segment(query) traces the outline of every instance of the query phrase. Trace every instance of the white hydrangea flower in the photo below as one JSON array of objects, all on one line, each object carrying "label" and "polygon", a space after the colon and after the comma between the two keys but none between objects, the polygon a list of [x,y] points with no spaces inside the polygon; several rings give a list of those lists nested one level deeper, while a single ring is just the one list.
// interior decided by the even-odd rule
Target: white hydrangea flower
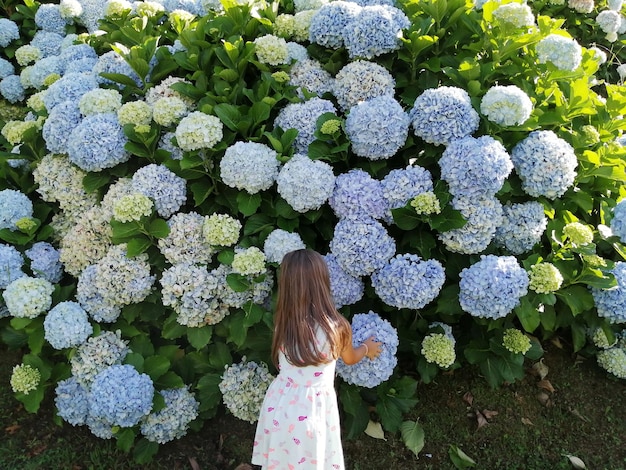
[{"label": "white hydrangea flower", "polygon": [[580,13],[591,13],[595,7],[594,0],[568,0],[568,7]]},{"label": "white hydrangea flower", "polygon": [[178,97],[174,96],[169,96],[157,99],[152,108],[152,118],[157,124],[168,127],[176,123],[181,119],[188,114],[189,111],[186,103]]},{"label": "white hydrangea flower", "polygon": [[126,195],[120,198],[115,204],[113,208],[113,218],[118,221],[123,223],[126,222],[137,221],[144,217],[151,215],[154,205],[153,201],[146,196],[140,193],[134,193],[136,194]]},{"label": "white hydrangea flower", "polygon": [[125,103],[118,109],[117,113],[118,121],[123,126],[127,124],[140,125],[149,125],[152,120],[152,107],[144,101],[139,100],[137,101],[130,101]]},{"label": "white hydrangea flower", "polygon": [[112,89],[96,88],[85,93],[79,100],[79,109],[84,116],[88,116],[101,113],[116,113],[122,104],[122,95],[116,90]]},{"label": "white hydrangea flower", "polygon": [[501,22],[510,24],[518,28],[535,25],[535,19],[531,9],[527,4],[513,2],[507,4],[501,5],[493,11],[493,16]]},{"label": "white hydrangea flower", "polygon": [[280,170],[277,179],[277,189],[280,194],[294,210],[302,213],[320,208],[332,195],[336,178],[330,165],[320,160],[311,160],[307,155],[295,154]]},{"label": "white hydrangea flower", "polygon": [[596,21],[601,30],[605,33],[617,33],[621,25],[622,18],[619,12],[611,10],[605,10],[597,14]]},{"label": "white hydrangea flower", "polygon": [[550,34],[539,42],[536,46],[538,62],[543,64],[549,62],[560,70],[568,71],[572,71],[578,68],[582,61],[582,48],[574,39],[555,34]]},{"label": "white hydrangea flower", "polygon": [[289,252],[307,248],[298,233],[291,233],[281,229],[275,229],[269,234],[264,243],[264,252],[268,262],[281,263],[284,256]]},{"label": "white hydrangea flower", "polygon": [[287,64],[288,52],[286,39],[268,34],[263,36],[259,37],[254,40],[255,50],[259,62],[277,66],[275,65]]},{"label": "white hydrangea flower", "polygon": [[41,58],[41,50],[35,46],[29,45],[24,45],[15,50],[15,58],[19,65],[23,67],[28,65],[37,61]]},{"label": "white hydrangea flower", "polygon": [[211,148],[223,138],[223,125],[219,118],[198,111],[192,112],[181,120],[176,129],[175,134],[178,145],[183,151],[190,151]]},{"label": "white hydrangea flower", "polygon": [[533,108],[532,102],[526,93],[518,87],[514,85],[508,86],[494,86],[489,89],[483,97],[481,101],[480,108],[481,112],[491,121],[503,126],[513,126],[523,124],[531,115]]}]

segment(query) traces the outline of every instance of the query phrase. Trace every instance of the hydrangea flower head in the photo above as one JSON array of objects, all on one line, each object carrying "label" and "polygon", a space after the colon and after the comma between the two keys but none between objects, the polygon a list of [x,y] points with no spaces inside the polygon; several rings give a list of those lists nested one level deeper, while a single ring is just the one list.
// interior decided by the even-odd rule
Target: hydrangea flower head
[{"label": "hydrangea flower head", "polygon": [[525,355],[531,347],[531,342],[529,337],[520,330],[515,328],[509,328],[504,331],[502,345],[509,351],[515,354],[520,354]]},{"label": "hydrangea flower head", "polygon": [[537,293],[544,294],[555,292],[560,288],[563,282],[563,277],[557,267],[550,263],[542,262],[531,266],[529,274],[529,288]]},{"label": "hydrangea flower head", "polygon": [[57,105],[65,101],[74,101],[77,103],[84,94],[91,90],[98,88],[98,83],[94,75],[90,73],[68,73],[49,86],[43,98],[43,100],[47,110],[50,111]]},{"label": "hydrangea flower head", "polygon": [[421,354],[423,355],[427,362],[434,363],[440,368],[445,369],[451,366],[456,361],[455,343],[454,339],[442,333],[431,333],[426,335],[422,342]]},{"label": "hydrangea flower head", "polygon": [[478,128],[480,119],[478,114],[472,106],[469,94],[461,88],[445,86],[425,90],[416,100],[409,114],[415,134],[427,142],[437,145],[448,145],[451,141],[473,134]]},{"label": "hydrangea flower head", "polygon": [[329,204],[337,216],[341,218],[346,217],[370,217],[376,219],[381,219],[387,214],[388,204],[384,196],[381,182],[371,177],[366,171],[356,168],[338,176],[335,181],[334,189],[329,199]]},{"label": "hydrangea flower head", "polygon": [[152,119],[158,124],[165,127],[171,126],[177,123],[185,116],[189,113],[189,109],[187,103],[182,99],[177,96],[166,96],[158,99],[152,104]]},{"label": "hydrangea flower head", "polygon": [[44,123],[42,131],[42,136],[46,142],[46,146],[51,153],[64,154],[67,152],[69,137],[74,129],[78,126],[82,119],[82,116],[76,102],[72,101],[64,101],[53,108],[49,113],[48,117]]},{"label": "hydrangea flower head", "polygon": [[185,151],[189,151],[212,148],[217,143],[222,140],[223,134],[223,125],[219,118],[197,111],[190,113],[179,122],[175,132],[178,146]]},{"label": "hydrangea flower head", "polygon": [[147,374],[140,374],[132,365],[112,365],[97,374],[92,383],[89,392],[89,412],[93,417],[101,419],[110,426],[131,427],[139,423],[141,419],[148,415],[151,411],[154,392],[153,382]]},{"label": "hydrangea flower head", "polygon": [[15,69],[12,63],[7,60],[3,58],[0,58],[0,80],[6,78],[7,76],[14,75],[15,73]]},{"label": "hydrangea flower head", "polygon": [[496,319],[504,317],[518,305],[521,299],[527,292],[529,281],[527,273],[519,264],[516,258],[512,256],[481,255],[481,260],[462,270],[460,274],[461,279],[459,283],[460,290],[459,299],[462,309],[475,317]]},{"label": "hydrangea flower head", "polygon": [[210,262],[213,252],[213,250],[203,234],[203,229],[205,222],[205,217],[195,212],[188,213],[176,213],[167,222],[170,230],[167,236],[158,240],[158,246],[160,251],[171,264],[175,264],[185,262],[191,262],[200,264],[204,264]]},{"label": "hydrangea flower head", "polygon": [[608,372],[621,379],[626,379],[626,350],[623,348],[616,347],[599,351],[598,350],[596,358],[599,366]]},{"label": "hydrangea flower head", "polygon": [[252,195],[260,191],[269,189],[275,183],[278,173],[280,164],[276,152],[265,144],[253,142],[237,142],[227,148],[223,157],[220,162],[220,174],[223,182],[228,186],[245,190]]},{"label": "hydrangea flower head", "polygon": [[151,216],[154,205],[151,199],[143,194],[139,193],[122,196],[115,204],[113,208],[113,218],[118,221],[123,223],[125,222],[138,221],[143,217]]},{"label": "hydrangea flower head", "polygon": [[79,108],[82,114],[85,116],[101,113],[116,113],[121,106],[122,102],[122,96],[117,90],[111,89],[96,88],[85,93],[79,100]]},{"label": "hydrangea flower head", "polygon": [[6,288],[2,295],[9,311],[14,316],[20,318],[35,318],[49,309],[52,303],[52,294],[54,291],[54,286],[47,280],[40,278],[34,278],[26,276],[22,276],[11,282]]},{"label": "hydrangea flower head", "polygon": [[203,234],[208,243],[213,246],[231,246],[237,243],[242,225],[240,221],[227,214],[213,214],[207,217],[206,216],[203,226]]},{"label": "hydrangea flower head", "polygon": [[149,125],[152,120],[152,107],[144,101],[138,100],[136,101],[130,101],[121,105],[117,112],[118,122],[123,126],[127,124],[140,125]]},{"label": "hydrangea flower head", "polygon": [[236,363],[226,367],[219,385],[219,389],[223,396],[223,402],[232,414],[239,419],[253,423],[257,421],[263,400],[268,387],[274,378],[270,373],[266,364],[249,361],[244,357],[240,363]]},{"label": "hydrangea flower head", "polygon": [[263,250],[268,262],[280,264],[284,256],[289,252],[306,248],[304,243],[298,233],[291,233],[281,229],[275,229],[269,234],[264,243]]},{"label": "hydrangea flower head", "polygon": [[612,213],[612,218],[610,223],[610,227],[614,235],[616,235],[623,242],[621,243],[626,243],[626,199],[623,199],[613,208]]},{"label": "hydrangea flower head", "polygon": [[9,120],[2,128],[2,135],[6,138],[9,143],[13,145],[17,145],[23,143],[24,135],[26,132],[32,129],[37,129],[38,131],[41,127],[38,121],[25,121]]},{"label": "hydrangea flower head", "polygon": [[356,364],[348,366],[339,358],[336,365],[337,374],[347,383],[365,387],[372,388],[389,379],[397,363],[396,353],[399,342],[396,329],[386,320],[382,318],[376,313],[370,311],[366,313],[359,313],[354,315],[351,322],[353,347],[357,347],[369,338],[373,336],[375,340],[382,343],[380,355],[374,359],[365,358]]},{"label": "hydrangea flower head", "polygon": [[29,198],[24,194],[22,192],[10,189],[5,189],[0,192],[0,229],[4,229],[7,228],[13,231],[17,229],[17,222],[23,218],[31,218],[33,215],[33,205]]},{"label": "hydrangea flower head", "polygon": [[15,52],[15,58],[19,65],[23,67],[38,61],[41,57],[41,51],[34,46],[30,45],[26,45],[18,47]]},{"label": "hydrangea flower head", "polygon": [[340,308],[345,305],[350,305],[356,303],[363,297],[364,291],[364,282],[358,277],[353,276],[344,270],[338,262],[335,255],[329,253],[324,256],[329,272],[331,290],[336,308]]},{"label": "hydrangea flower head", "polygon": [[315,43],[325,47],[336,49],[344,46],[345,29],[349,23],[351,23],[361,10],[361,7],[355,3],[341,0],[339,0],[323,4],[311,19],[309,30],[309,39],[311,43]]},{"label": "hydrangea flower head", "polygon": [[591,292],[595,301],[597,312],[599,316],[607,319],[612,323],[626,323],[626,262],[616,262],[611,272],[614,275],[617,282],[617,286],[607,289],[591,288]]},{"label": "hydrangea flower head", "polygon": [[568,7],[574,10],[579,13],[587,14],[592,12],[595,6],[594,0],[568,0]]},{"label": "hydrangea flower head", "polygon": [[137,170],[132,177],[132,185],[134,190],[150,198],[154,201],[157,212],[160,216],[167,218],[179,210],[182,205],[186,202],[186,180],[178,176],[163,165],[149,164]]},{"label": "hydrangea flower head", "polygon": [[13,367],[10,383],[13,392],[27,395],[38,387],[41,380],[41,375],[38,369],[26,364],[20,364]]},{"label": "hydrangea flower head", "polygon": [[59,11],[62,17],[66,19],[72,19],[76,18],[80,16],[83,10],[81,3],[77,0],[61,0],[59,4]]},{"label": "hydrangea flower head", "polygon": [[423,260],[416,254],[399,254],[392,258],[381,268],[372,273],[371,278],[376,294],[388,305],[400,308],[421,309],[437,297],[445,281],[445,270],[439,261],[433,259],[429,260]]},{"label": "hydrangea flower head", "polygon": [[276,181],[278,192],[294,210],[301,213],[318,209],[331,197],[336,180],[332,167],[327,163],[320,160],[312,160],[305,154],[296,154],[280,168]]},{"label": "hydrangea flower head", "polygon": [[44,326],[45,338],[54,349],[61,349],[78,346],[84,342],[93,332],[93,327],[89,322],[87,313],[78,303],[71,301],[66,301],[58,304],[49,311],[44,320]]},{"label": "hydrangea flower head", "polygon": [[[480,109],[481,113],[491,121],[502,126],[511,126],[522,125],[531,115],[533,108],[532,102],[526,93],[518,87],[514,85],[502,86],[497,85],[490,88],[481,99]],[[515,3],[509,3],[498,8],[502,8],[509,5],[519,5]]]},{"label": "hydrangea flower head", "polygon": [[304,102],[296,103],[291,103],[282,108],[274,121],[274,125],[286,130],[293,128],[299,131],[295,141],[295,148],[297,152],[306,154],[310,143],[315,139],[314,134],[316,127],[316,121],[323,113],[336,113],[336,110],[332,102],[318,97],[314,97]]},{"label": "hydrangea flower head", "polygon": [[36,242],[24,253],[30,261],[30,268],[34,276],[45,279],[53,284],[60,281],[63,273],[63,269],[61,264],[59,251],[53,247],[49,242]]},{"label": "hydrangea flower head", "polygon": [[24,262],[22,254],[14,247],[10,245],[5,245],[0,243],[0,289],[6,289],[8,285],[17,279],[26,275],[22,269]]},{"label": "hydrangea flower head", "polygon": [[116,83],[105,77],[101,74],[120,74],[125,75],[134,81],[137,87],[143,86],[142,81],[138,75],[118,52],[112,50],[100,55],[92,71],[100,85],[113,85]]},{"label": "hydrangea flower head", "polygon": [[402,169],[393,169],[382,179],[381,184],[384,198],[388,201],[388,205],[387,217],[390,221],[390,209],[404,207],[410,199],[411,200],[419,195],[433,190],[433,185],[431,173],[427,170],[417,165],[410,165]]},{"label": "hydrangea flower head", "polygon": [[580,65],[582,61],[582,48],[574,39],[555,34],[550,34],[545,38],[538,42],[535,48],[537,55],[538,62],[542,64],[548,63],[552,63],[557,69],[565,71],[572,71],[577,69]]},{"label": "hydrangea flower head", "polygon": [[494,239],[496,244],[503,247],[512,254],[517,255],[530,251],[540,240],[547,226],[547,218],[542,204],[535,201],[529,201],[522,203],[508,204],[503,207],[503,215],[502,224],[497,228]]},{"label": "hydrangea flower head", "polygon": [[72,374],[78,383],[86,387],[90,386],[93,380],[98,373],[112,365],[122,363],[126,356],[130,351],[128,347],[128,342],[122,339],[120,329],[115,332],[109,331],[103,331],[97,336],[88,339],[78,347],[75,354],[71,357],[70,362]]},{"label": "hydrangea flower head", "polygon": [[55,389],[55,405],[57,409],[57,414],[65,421],[73,426],[85,424],[89,413],[88,392],[86,388],[73,376],[65,380],[59,381]]},{"label": "hydrangea flower head", "polygon": [[416,195],[410,202],[411,207],[413,207],[418,215],[440,214],[441,210],[440,201],[435,193],[431,191],[426,191],[426,192]]},{"label": "hydrangea flower head", "polygon": [[514,26],[520,28],[535,25],[535,20],[531,8],[527,4],[523,3],[511,2],[513,3],[504,4],[497,7],[493,12],[493,16],[502,23],[506,23]]},{"label": "hydrangea flower head", "polygon": [[309,29],[312,18],[316,15],[317,10],[306,10],[298,12],[294,15],[293,32],[292,39],[297,42],[302,42],[306,41],[309,37]]},{"label": "hydrangea flower head", "polygon": [[287,44],[284,38],[268,34],[266,35],[258,37],[254,40],[255,50],[259,62],[275,66],[287,63],[288,53],[287,48]]},{"label": "hydrangea flower head", "polygon": [[[335,96],[340,107],[344,111],[348,111],[360,102],[383,95],[393,96],[395,92],[395,80],[389,71],[378,63],[362,60],[355,60],[342,67],[337,74],[334,81],[332,91]],[[336,0],[329,5],[337,4]]]},{"label": "hydrangea flower head", "polygon": [[0,80],[0,93],[5,99],[11,103],[16,103],[24,100],[25,94],[24,86],[22,85],[20,77],[16,75],[10,75]]},{"label": "hydrangea flower head", "polygon": [[410,120],[400,104],[392,96],[382,95],[362,102],[352,107],[346,121],[346,133],[352,144],[352,150],[356,155],[373,160],[386,159],[391,157],[405,144],[408,134]]},{"label": "hydrangea flower head", "polygon": [[511,152],[511,156],[516,172],[522,181],[522,189],[528,194],[535,197],[544,196],[553,199],[562,196],[573,183],[576,175],[575,170],[578,164],[576,155],[571,145],[556,135],[552,130],[540,130],[532,132],[515,146]]},{"label": "hydrangea flower head", "polygon": [[572,222],[565,225],[563,229],[563,235],[575,246],[584,246],[589,244],[593,242],[593,230],[588,226],[582,223],[578,222]]},{"label": "hydrangea flower head", "polygon": [[240,248],[236,248],[233,260],[231,265],[234,272],[243,275],[255,275],[263,273],[266,269],[265,263],[266,259],[265,254],[257,247],[252,246],[244,249]]},{"label": "hydrangea flower head", "polygon": [[10,44],[13,40],[19,39],[19,29],[17,24],[13,21],[6,18],[0,18],[0,47],[4,48]]},{"label": "hydrangea flower head", "polygon": [[314,93],[320,97],[325,93],[331,91],[333,80],[329,72],[327,72],[317,60],[306,58],[296,62],[291,68],[289,76],[289,84],[298,87],[297,92],[300,98],[304,99],[304,95],[301,89],[306,89],[308,93]]},{"label": "hydrangea flower head", "polygon": [[199,403],[186,386],[180,388],[161,390],[159,393],[164,397],[165,407],[158,411],[150,413],[147,417],[142,420],[141,427],[141,433],[150,441],[162,444],[183,437],[187,432],[190,422],[194,420],[198,415]]},{"label": "hydrangea flower head", "polygon": [[401,10],[389,5],[375,5],[363,7],[345,26],[344,43],[350,58],[363,58],[370,59],[401,48],[402,30],[408,28],[411,24],[407,16]]}]

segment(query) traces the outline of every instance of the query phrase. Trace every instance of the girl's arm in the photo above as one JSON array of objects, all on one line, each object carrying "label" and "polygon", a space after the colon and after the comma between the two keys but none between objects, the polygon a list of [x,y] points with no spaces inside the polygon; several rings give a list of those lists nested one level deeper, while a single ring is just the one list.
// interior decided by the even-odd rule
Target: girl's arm
[{"label": "girl's arm", "polygon": [[352,365],[357,363],[362,360],[366,356],[371,359],[375,359],[380,354],[382,343],[374,340],[374,335],[355,348],[352,345],[352,336],[350,332],[348,339],[340,356],[344,363],[348,365]]}]

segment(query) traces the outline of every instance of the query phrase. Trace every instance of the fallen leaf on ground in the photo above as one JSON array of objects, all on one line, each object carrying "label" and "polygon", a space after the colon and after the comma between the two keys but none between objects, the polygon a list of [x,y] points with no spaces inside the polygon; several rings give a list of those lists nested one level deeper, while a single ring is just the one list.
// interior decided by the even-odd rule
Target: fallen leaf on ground
[{"label": "fallen leaf on ground", "polygon": [[543,392],[541,392],[537,394],[537,398],[540,403],[544,406],[550,406],[552,403],[550,397],[547,393]]},{"label": "fallen leaf on ground", "polygon": [[544,364],[544,358],[541,358],[537,363],[533,364],[532,369],[534,374],[537,375],[542,381],[547,375],[549,370],[548,366]]},{"label": "fallen leaf on ground", "polygon": [[486,418],[480,411],[476,410],[475,413],[477,420],[477,430],[488,424],[489,424]]},{"label": "fallen leaf on ground", "polygon": [[551,393],[552,393],[556,392],[550,381],[546,379],[542,379],[544,380],[540,380],[537,384],[538,387],[546,390]]},{"label": "fallen leaf on ground", "polygon": [[198,463],[194,457],[188,457],[189,462],[191,466],[192,470],[200,470],[200,467]]},{"label": "fallen leaf on ground", "polygon": [[534,424],[529,418],[523,417],[522,416],[521,421],[524,425],[533,426]]},{"label": "fallen leaf on ground", "polygon": [[560,349],[563,349],[563,345],[559,337],[555,337],[551,339],[551,343],[555,346]]},{"label": "fallen leaf on ground", "polygon": [[34,448],[29,452],[29,456],[36,456],[40,454],[47,449],[47,445],[46,444],[42,444]]},{"label": "fallen leaf on ground", "polygon": [[489,420],[490,419],[497,415],[498,415],[498,411],[490,410],[485,410],[482,410],[482,414],[486,417],[485,418]]},{"label": "fallen leaf on ground", "polygon": [[579,458],[575,456],[567,454],[565,454],[567,458],[568,458],[574,469],[581,470],[585,469],[587,468],[584,462]]},{"label": "fallen leaf on ground", "polygon": [[463,400],[470,406],[472,406],[473,402],[473,396],[471,392],[469,391],[463,395]]},{"label": "fallen leaf on ground", "polygon": [[5,428],[5,432],[8,434],[13,434],[18,431],[21,427],[19,424],[14,424]]},{"label": "fallen leaf on ground", "polygon": [[579,413],[577,409],[573,408],[569,408],[569,411],[575,416],[583,421],[587,422],[591,421],[589,419]]},{"label": "fallen leaf on ground", "polygon": [[369,436],[378,439],[386,440],[381,424],[377,422],[370,420],[364,432]]}]

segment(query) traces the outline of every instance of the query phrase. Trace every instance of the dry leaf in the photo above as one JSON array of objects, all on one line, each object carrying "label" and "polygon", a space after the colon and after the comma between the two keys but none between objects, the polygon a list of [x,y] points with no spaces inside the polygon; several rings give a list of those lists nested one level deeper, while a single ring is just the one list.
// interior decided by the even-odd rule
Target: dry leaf
[{"label": "dry leaf", "polygon": [[522,416],[521,421],[524,425],[533,426],[534,424],[530,419],[523,417]]},{"label": "dry leaf", "polygon": [[532,366],[533,371],[535,375],[537,375],[542,381],[547,375],[549,370],[548,366],[543,363],[544,359],[542,357],[539,361]]},{"label": "dry leaf", "polygon": [[473,398],[474,400],[472,393],[469,391],[463,395],[463,400],[470,406],[472,406],[473,402]]},{"label": "dry leaf", "polygon": [[40,454],[47,449],[47,445],[46,444],[42,444],[34,448],[29,452],[29,456],[36,456]]},{"label": "dry leaf", "polygon": [[370,420],[364,432],[369,436],[377,439],[381,439],[386,441],[382,427],[380,423]]},{"label": "dry leaf", "polygon": [[486,417],[480,411],[476,410],[475,413],[477,420],[477,430],[488,424],[489,424]]},{"label": "dry leaf", "polygon": [[575,416],[583,421],[587,422],[591,421],[590,420],[579,413],[578,410],[570,408],[569,411]]},{"label": "dry leaf", "polygon": [[563,349],[563,345],[559,337],[555,337],[551,339],[552,344],[558,348],[561,349]]},{"label": "dry leaf", "polygon": [[8,434],[13,434],[18,431],[21,427],[19,424],[14,424],[5,428],[5,432]]},{"label": "dry leaf", "polygon": [[569,460],[572,465],[573,468],[577,470],[582,470],[587,468],[585,464],[581,459],[577,457],[572,455],[566,454],[566,456]]},{"label": "dry leaf", "polygon": [[497,415],[498,415],[498,411],[490,410],[482,410],[482,414],[486,417],[485,418],[489,420],[490,419]]},{"label": "dry leaf", "polygon": [[537,385],[538,387],[546,390],[551,393],[554,393],[555,391],[554,387],[552,385],[549,380],[545,379],[541,380],[537,383]]},{"label": "dry leaf", "polygon": [[537,394],[537,398],[540,403],[544,406],[550,406],[551,404],[550,396],[546,393],[545,392],[541,392]]},{"label": "dry leaf", "polygon": [[191,466],[192,470],[200,470],[200,467],[198,463],[194,457],[188,457],[189,462]]}]

